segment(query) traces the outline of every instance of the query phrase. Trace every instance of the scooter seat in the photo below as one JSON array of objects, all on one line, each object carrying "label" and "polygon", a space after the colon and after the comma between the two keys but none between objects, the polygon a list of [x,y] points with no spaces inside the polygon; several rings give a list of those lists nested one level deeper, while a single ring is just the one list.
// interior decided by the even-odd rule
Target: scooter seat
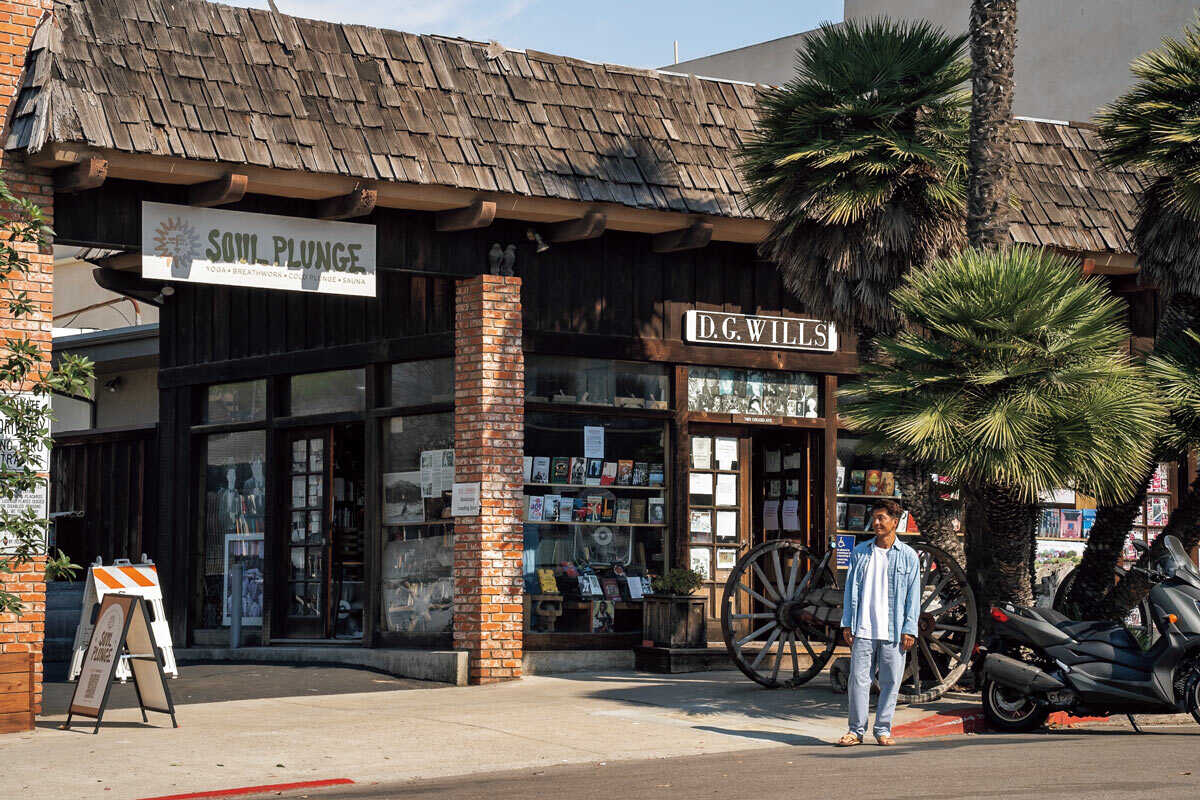
[{"label": "scooter seat", "polygon": [[1065,633],[1078,641],[1093,641],[1105,643],[1117,648],[1141,651],[1141,646],[1128,630],[1118,623],[1107,621],[1069,621],[1065,623],[1057,623],[1056,626]]}]

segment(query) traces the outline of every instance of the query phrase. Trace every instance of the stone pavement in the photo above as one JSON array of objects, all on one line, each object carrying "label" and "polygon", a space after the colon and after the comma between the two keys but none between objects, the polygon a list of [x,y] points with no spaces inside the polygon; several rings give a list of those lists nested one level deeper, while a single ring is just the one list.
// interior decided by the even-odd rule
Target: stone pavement
[{"label": "stone pavement", "polygon": [[[115,685],[112,705],[97,736],[85,720],[70,731],[59,730],[71,688],[69,684],[47,684],[47,710],[35,732],[0,737],[0,762],[13,795],[123,800],[258,785],[341,778],[368,783],[440,777],[550,765],[669,757],[831,741],[845,731],[845,697],[831,693],[826,675],[799,690],[764,690],[735,672],[656,675],[627,672],[534,676],[515,682],[478,687],[453,687],[400,679],[361,670],[234,665],[184,665],[180,680],[170,682],[181,727],[172,731],[167,717],[150,712],[150,725],[141,722],[131,686]],[[896,725],[911,723],[935,713],[971,703],[967,695],[897,711]]]}]

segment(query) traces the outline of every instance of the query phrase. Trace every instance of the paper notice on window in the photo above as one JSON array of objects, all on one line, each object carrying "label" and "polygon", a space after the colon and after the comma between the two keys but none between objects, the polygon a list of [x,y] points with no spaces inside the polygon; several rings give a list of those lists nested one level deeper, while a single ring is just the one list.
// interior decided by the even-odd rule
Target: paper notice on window
[{"label": "paper notice on window", "polygon": [[584,426],[584,457],[591,459],[604,459],[604,428],[601,426]]},{"label": "paper notice on window", "polygon": [[785,531],[800,531],[800,523],[798,515],[798,499],[785,499],[783,503],[782,526]]},{"label": "paper notice on window", "polygon": [[763,506],[763,531],[774,531],[779,530],[779,500],[765,500]]},{"label": "paper notice on window", "polygon": [[691,441],[692,449],[692,468],[697,469],[712,469],[712,464],[711,455],[712,439],[708,437],[692,437]]},{"label": "paper notice on window", "polygon": [[420,452],[420,474],[421,498],[431,498],[435,496],[440,486],[440,452],[429,450]]},{"label": "paper notice on window", "polygon": [[736,511],[716,511],[716,536],[719,541],[732,541],[737,539],[737,517],[738,515]]},{"label": "paper notice on window", "polygon": [[715,447],[715,458],[718,470],[733,470],[738,460],[738,440],[735,438],[729,438],[717,437]]},{"label": "paper notice on window", "polygon": [[689,473],[689,495],[712,496],[714,492],[713,481],[713,475],[710,473]]},{"label": "paper notice on window", "polygon": [[773,473],[781,471],[782,467],[782,455],[780,450],[766,450],[764,456],[764,471],[768,473]]},{"label": "paper notice on window", "polygon": [[733,474],[718,474],[716,482],[716,494],[715,505],[720,506],[735,506],[738,504],[737,497],[737,475]]}]

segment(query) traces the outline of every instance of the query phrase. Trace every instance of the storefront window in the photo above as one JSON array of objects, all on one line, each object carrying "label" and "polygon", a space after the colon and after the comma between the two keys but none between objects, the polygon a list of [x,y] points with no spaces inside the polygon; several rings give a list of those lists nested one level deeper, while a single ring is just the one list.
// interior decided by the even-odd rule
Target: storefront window
[{"label": "storefront window", "polygon": [[393,364],[391,368],[390,393],[389,406],[410,406],[439,403],[452,403],[454,399],[454,385],[453,360],[449,358]]},{"label": "storefront window", "polygon": [[[533,631],[565,633],[633,632],[641,628],[642,606],[651,574],[661,574],[665,567],[668,492],[665,463],[667,437],[666,424],[655,420],[610,416],[536,412],[527,415],[525,446],[525,543],[524,566],[526,592],[534,597],[527,623]],[[549,606],[542,594],[562,599],[561,614],[548,613]]]},{"label": "storefront window", "polygon": [[207,390],[203,419],[203,423],[234,423],[260,421],[266,418],[266,380],[255,380],[245,382],[221,384],[210,386]]},{"label": "storefront window", "polygon": [[668,369],[661,365],[554,356],[530,356],[526,363],[526,400],[536,402],[552,402],[565,404],[658,409],[668,409]]},{"label": "storefront window", "polygon": [[790,417],[820,417],[819,392],[817,378],[810,374],[693,366],[688,368],[688,408],[692,411],[715,413],[755,414]]},{"label": "storefront window", "polygon": [[451,631],[453,592],[453,520],[450,516],[450,497],[454,476],[454,446],[453,413],[440,413],[389,418],[385,423],[383,449],[382,522],[384,546],[382,557],[381,630],[390,633],[442,633]]},{"label": "storefront window", "polygon": [[353,369],[298,375],[291,378],[290,391],[290,415],[309,415],[336,412],[364,410],[366,403],[365,369]]},{"label": "storefront window", "polygon": [[[836,527],[840,533],[865,534],[869,525],[871,505],[875,500],[891,498],[903,502],[894,472],[884,464],[880,454],[864,447],[862,438],[838,434],[835,484],[836,488]],[[914,534],[918,532],[916,521],[905,514],[897,531],[903,534]],[[947,497],[953,490],[947,487]]]},{"label": "storefront window", "polygon": [[202,628],[229,626],[232,589],[229,583],[230,567],[240,563],[242,567],[242,624],[246,626],[262,625],[263,603],[265,484],[264,470],[267,433],[261,430],[206,436],[204,598]]}]

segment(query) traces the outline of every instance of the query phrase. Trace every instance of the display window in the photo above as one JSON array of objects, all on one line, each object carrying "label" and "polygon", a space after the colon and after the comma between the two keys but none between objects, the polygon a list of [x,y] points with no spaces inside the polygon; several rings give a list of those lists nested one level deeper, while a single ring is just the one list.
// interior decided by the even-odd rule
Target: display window
[{"label": "display window", "polygon": [[809,374],[725,368],[690,366],[688,370],[687,388],[688,410],[698,412],[780,416],[796,418],[815,418],[821,415],[820,398],[817,377]]},{"label": "display window", "polygon": [[[836,529],[840,533],[864,534],[868,532],[871,504],[880,499],[893,499],[902,502],[903,498],[897,486],[894,472],[884,463],[881,455],[864,447],[862,438],[842,433],[838,437],[835,481],[836,501]],[[902,534],[911,535],[918,533],[916,520],[905,514],[897,531]]]},{"label": "display window", "polygon": [[452,412],[391,417],[383,422],[381,519],[383,546],[381,572],[380,631],[395,634],[432,634],[449,632],[452,626],[454,539],[450,505],[451,490],[454,480],[454,429]]},{"label": "display window", "polygon": [[667,426],[664,421],[629,416],[542,412],[526,414],[524,473],[525,586],[532,605],[526,621],[532,631],[561,633],[622,633],[641,629],[641,602],[650,590],[650,578],[666,569],[668,510]]},{"label": "display window", "polygon": [[526,401],[578,405],[667,410],[669,397],[669,378],[667,369],[664,365],[556,356],[528,356],[525,368]]},{"label": "display window", "polygon": [[390,366],[389,394],[387,405],[394,406],[414,406],[454,402],[454,372],[453,359],[445,358],[394,364]]},{"label": "display window", "polygon": [[214,385],[207,388],[203,409],[202,422],[212,424],[263,421],[266,417],[266,379]]},{"label": "display window", "polygon": [[245,431],[205,436],[205,497],[203,599],[201,627],[216,628],[229,625],[232,589],[229,583],[230,566],[237,563],[242,565],[242,625],[261,626],[264,606],[264,543],[266,498],[265,487],[266,431]]},{"label": "display window", "polygon": [[366,405],[366,389],[365,368],[352,369],[297,375],[290,378],[289,414],[294,416],[365,410]]}]

